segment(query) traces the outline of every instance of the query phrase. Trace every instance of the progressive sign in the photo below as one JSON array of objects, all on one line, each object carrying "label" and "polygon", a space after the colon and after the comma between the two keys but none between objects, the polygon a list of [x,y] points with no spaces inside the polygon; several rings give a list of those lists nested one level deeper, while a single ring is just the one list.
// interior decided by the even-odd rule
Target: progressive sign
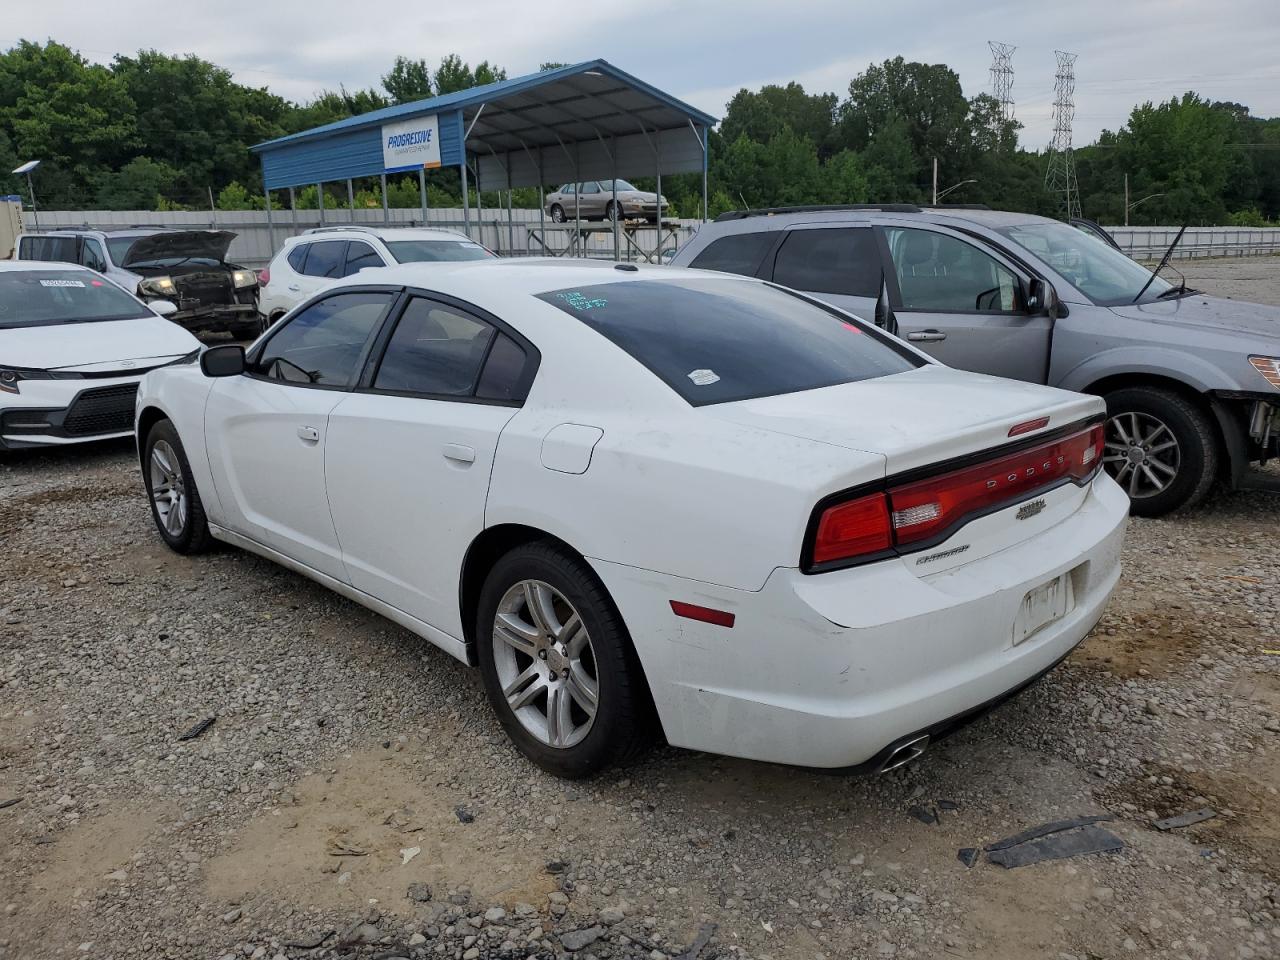
[{"label": "progressive sign", "polygon": [[438,115],[430,115],[383,125],[382,134],[384,171],[395,172],[425,168],[441,167]]}]

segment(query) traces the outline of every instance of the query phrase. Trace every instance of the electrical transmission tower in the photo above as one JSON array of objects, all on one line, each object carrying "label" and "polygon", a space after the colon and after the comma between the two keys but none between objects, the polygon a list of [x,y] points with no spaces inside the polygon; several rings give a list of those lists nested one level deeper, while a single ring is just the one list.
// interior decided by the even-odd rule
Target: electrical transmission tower
[{"label": "electrical transmission tower", "polygon": [[1081,210],[1072,146],[1072,126],[1074,114],[1074,89],[1075,85],[1074,66],[1077,55],[1055,50],[1057,61],[1055,89],[1053,140],[1049,149],[1049,163],[1045,178],[1046,189],[1062,195],[1064,208],[1068,218],[1080,218]]},{"label": "electrical transmission tower", "polygon": [[993,57],[990,72],[992,94],[1000,107],[999,121],[1006,123],[1014,119],[1014,104],[1012,96],[1012,90],[1014,74],[1012,63],[1012,55],[1017,48],[1013,45],[989,40],[988,44]]}]

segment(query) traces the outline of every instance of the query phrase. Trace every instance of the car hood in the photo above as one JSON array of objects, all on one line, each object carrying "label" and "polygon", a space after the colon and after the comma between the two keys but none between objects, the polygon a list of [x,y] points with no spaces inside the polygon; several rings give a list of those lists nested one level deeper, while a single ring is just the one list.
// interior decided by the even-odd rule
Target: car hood
[{"label": "car hood", "polygon": [[1008,444],[1010,427],[1048,415],[1049,421],[1039,432],[1049,431],[1105,412],[1101,399],[1033,384],[965,372],[931,363],[914,371],[807,391],[704,407],[702,412],[743,425],[885,456],[887,471],[892,474]]},{"label": "car hood", "polygon": [[205,258],[217,261],[224,261],[231,242],[236,237],[236,233],[229,231],[200,230],[196,231],[170,231],[139,237],[129,248],[121,266],[126,267],[157,260],[177,258]]},{"label": "car hood", "polygon": [[170,358],[185,355],[198,348],[199,342],[188,332],[167,319],[154,315],[125,320],[64,324],[0,330],[0,353],[6,365],[41,370],[53,370],[119,362]]},{"label": "car hood", "polygon": [[1198,294],[1178,298],[1112,307],[1112,311],[1120,316],[1131,319],[1179,324],[1256,335],[1268,338],[1280,338],[1280,308],[1249,302]]}]

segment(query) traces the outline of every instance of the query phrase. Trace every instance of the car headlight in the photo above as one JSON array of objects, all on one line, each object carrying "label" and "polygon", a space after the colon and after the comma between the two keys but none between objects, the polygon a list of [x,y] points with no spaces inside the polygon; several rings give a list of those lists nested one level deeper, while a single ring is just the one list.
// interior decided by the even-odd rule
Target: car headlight
[{"label": "car headlight", "polygon": [[177,292],[175,282],[168,276],[144,278],[138,285],[139,296],[146,296],[167,298],[175,296]]},{"label": "car headlight", "polygon": [[1280,358],[1257,356],[1250,356],[1249,360],[1252,365],[1274,387],[1280,390]]},{"label": "car headlight", "polygon": [[22,380],[52,379],[52,375],[48,371],[20,368],[0,367],[0,392],[15,394],[20,392],[19,385]]},{"label": "car headlight", "polygon": [[232,274],[234,287],[237,289],[249,288],[257,285],[258,281],[256,273],[250,269],[236,269]]}]

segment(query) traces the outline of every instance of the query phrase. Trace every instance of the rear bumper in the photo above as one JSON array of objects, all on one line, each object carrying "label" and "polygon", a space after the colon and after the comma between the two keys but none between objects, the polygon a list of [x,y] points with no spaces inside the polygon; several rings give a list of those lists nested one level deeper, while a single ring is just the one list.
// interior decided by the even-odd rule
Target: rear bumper
[{"label": "rear bumper", "polygon": [[81,380],[44,380],[23,382],[19,395],[0,394],[0,449],[17,449],[63,445],[73,443],[132,435],[138,376]]},{"label": "rear bumper", "polygon": [[[1116,584],[1129,501],[1113,482],[1103,475],[1093,481],[1074,512],[1034,537],[989,556],[921,577],[902,558],[808,577],[792,567],[777,569],[760,592],[736,591],[601,562],[593,562],[628,623],[669,741],[678,746],[758,760],[818,768],[876,769],[895,746],[922,734],[936,735],[1025,686],[1065,657],[1096,624]],[[1075,605],[1063,616],[1015,645],[1013,623],[1028,592],[1062,575],[1071,579]],[[730,629],[674,617],[668,602],[673,599],[734,612],[737,621]]]}]

